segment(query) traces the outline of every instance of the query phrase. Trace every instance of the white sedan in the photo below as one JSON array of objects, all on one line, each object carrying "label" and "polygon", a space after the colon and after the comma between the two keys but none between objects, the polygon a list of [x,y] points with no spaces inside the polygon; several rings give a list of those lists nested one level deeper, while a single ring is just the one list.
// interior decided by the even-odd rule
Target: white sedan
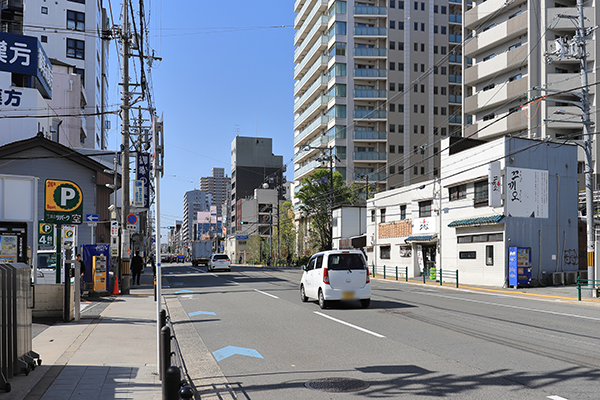
[{"label": "white sedan", "polygon": [[212,254],[211,258],[208,265],[208,270],[211,271],[218,269],[231,270],[231,262],[229,256],[226,254],[218,253],[216,254]]}]

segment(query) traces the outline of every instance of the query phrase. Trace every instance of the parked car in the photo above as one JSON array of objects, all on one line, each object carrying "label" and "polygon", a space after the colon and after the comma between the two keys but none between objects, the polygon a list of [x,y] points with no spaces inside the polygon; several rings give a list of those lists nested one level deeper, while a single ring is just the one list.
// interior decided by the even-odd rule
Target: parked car
[{"label": "parked car", "polygon": [[227,254],[217,253],[216,254],[212,254],[208,266],[208,270],[211,271],[217,269],[222,269],[231,270],[231,262],[229,257]]},{"label": "parked car", "polygon": [[301,279],[300,290],[301,301],[305,302],[311,299],[316,299],[322,309],[328,307],[331,301],[359,301],[363,308],[369,307],[371,294],[369,271],[363,253],[357,250],[331,250],[314,254],[309,260],[307,265],[302,266],[304,272]]},{"label": "parked car", "polygon": [[56,251],[52,250],[40,250],[37,254],[37,284],[56,284]]},{"label": "parked car", "polygon": [[185,261],[185,255],[181,254],[180,254],[176,256],[175,262],[180,263],[184,263]]}]

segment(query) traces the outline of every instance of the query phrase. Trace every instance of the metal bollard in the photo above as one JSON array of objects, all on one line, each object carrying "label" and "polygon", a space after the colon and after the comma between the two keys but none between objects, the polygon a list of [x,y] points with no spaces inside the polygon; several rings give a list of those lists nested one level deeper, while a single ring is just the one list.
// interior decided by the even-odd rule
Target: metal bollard
[{"label": "metal bollard", "polygon": [[396,265],[395,269],[396,275],[396,281],[398,281],[398,268]]},{"label": "metal bollard", "polygon": [[408,282],[408,267],[405,267],[405,281]]},{"label": "metal bollard", "polygon": [[189,386],[185,385],[187,386],[183,386],[179,391],[179,395],[181,399],[192,399],[194,395],[194,393],[192,389]]},{"label": "metal bollard", "polygon": [[165,373],[165,378],[162,384],[162,400],[179,400],[180,378],[180,371],[178,367],[174,366],[170,366]]},{"label": "metal bollard", "polygon": [[170,367],[171,363],[171,344],[170,346],[171,338],[171,330],[167,325],[161,328],[161,346],[160,367],[160,375],[163,382],[163,387],[166,380],[166,370]]},{"label": "metal bollard", "polygon": [[162,309],[161,308],[160,317],[160,326],[162,330],[162,327],[166,326],[166,322],[167,316],[166,310]]}]

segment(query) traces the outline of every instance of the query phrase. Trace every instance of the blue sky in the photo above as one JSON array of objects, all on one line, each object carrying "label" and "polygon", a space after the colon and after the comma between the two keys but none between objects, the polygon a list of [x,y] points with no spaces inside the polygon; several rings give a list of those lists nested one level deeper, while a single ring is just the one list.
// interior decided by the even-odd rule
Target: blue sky
[{"label": "blue sky", "polygon": [[[195,0],[174,3],[162,1],[152,1],[152,37],[151,44],[162,61],[155,63],[152,75],[154,98],[158,114],[164,114],[165,146],[165,174],[161,182],[161,227],[173,225],[175,219],[182,219],[184,193],[199,187],[200,176],[211,176],[213,167],[222,167],[230,177],[230,147],[235,135],[273,138],[273,154],[283,155],[284,163],[288,163],[288,179],[292,179],[293,131],[293,67],[293,24],[294,18],[293,1],[269,0],[254,2],[236,0],[227,2]],[[120,79],[117,56],[111,55],[110,66],[111,71],[110,82],[113,98],[119,99],[117,83]],[[110,148],[117,148],[120,144],[120,126],[114,120],[109,138]],[[113,14],[118,25],[121,19]]]}]

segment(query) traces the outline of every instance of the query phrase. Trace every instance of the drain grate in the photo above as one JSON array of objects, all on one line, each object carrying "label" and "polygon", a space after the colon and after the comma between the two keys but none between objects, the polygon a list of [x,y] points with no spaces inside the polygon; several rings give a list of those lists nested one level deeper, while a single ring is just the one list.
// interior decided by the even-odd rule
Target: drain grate
[{"label": "drain grate", "polygon": [[364,381],[358,379],[346,378],[325,378],[323,379],[318,379],[309,381],[304,385],[308,388],[328,392],[335,392],[339,393],[346,392],[355,392],[366,389],[371,385]]}]

